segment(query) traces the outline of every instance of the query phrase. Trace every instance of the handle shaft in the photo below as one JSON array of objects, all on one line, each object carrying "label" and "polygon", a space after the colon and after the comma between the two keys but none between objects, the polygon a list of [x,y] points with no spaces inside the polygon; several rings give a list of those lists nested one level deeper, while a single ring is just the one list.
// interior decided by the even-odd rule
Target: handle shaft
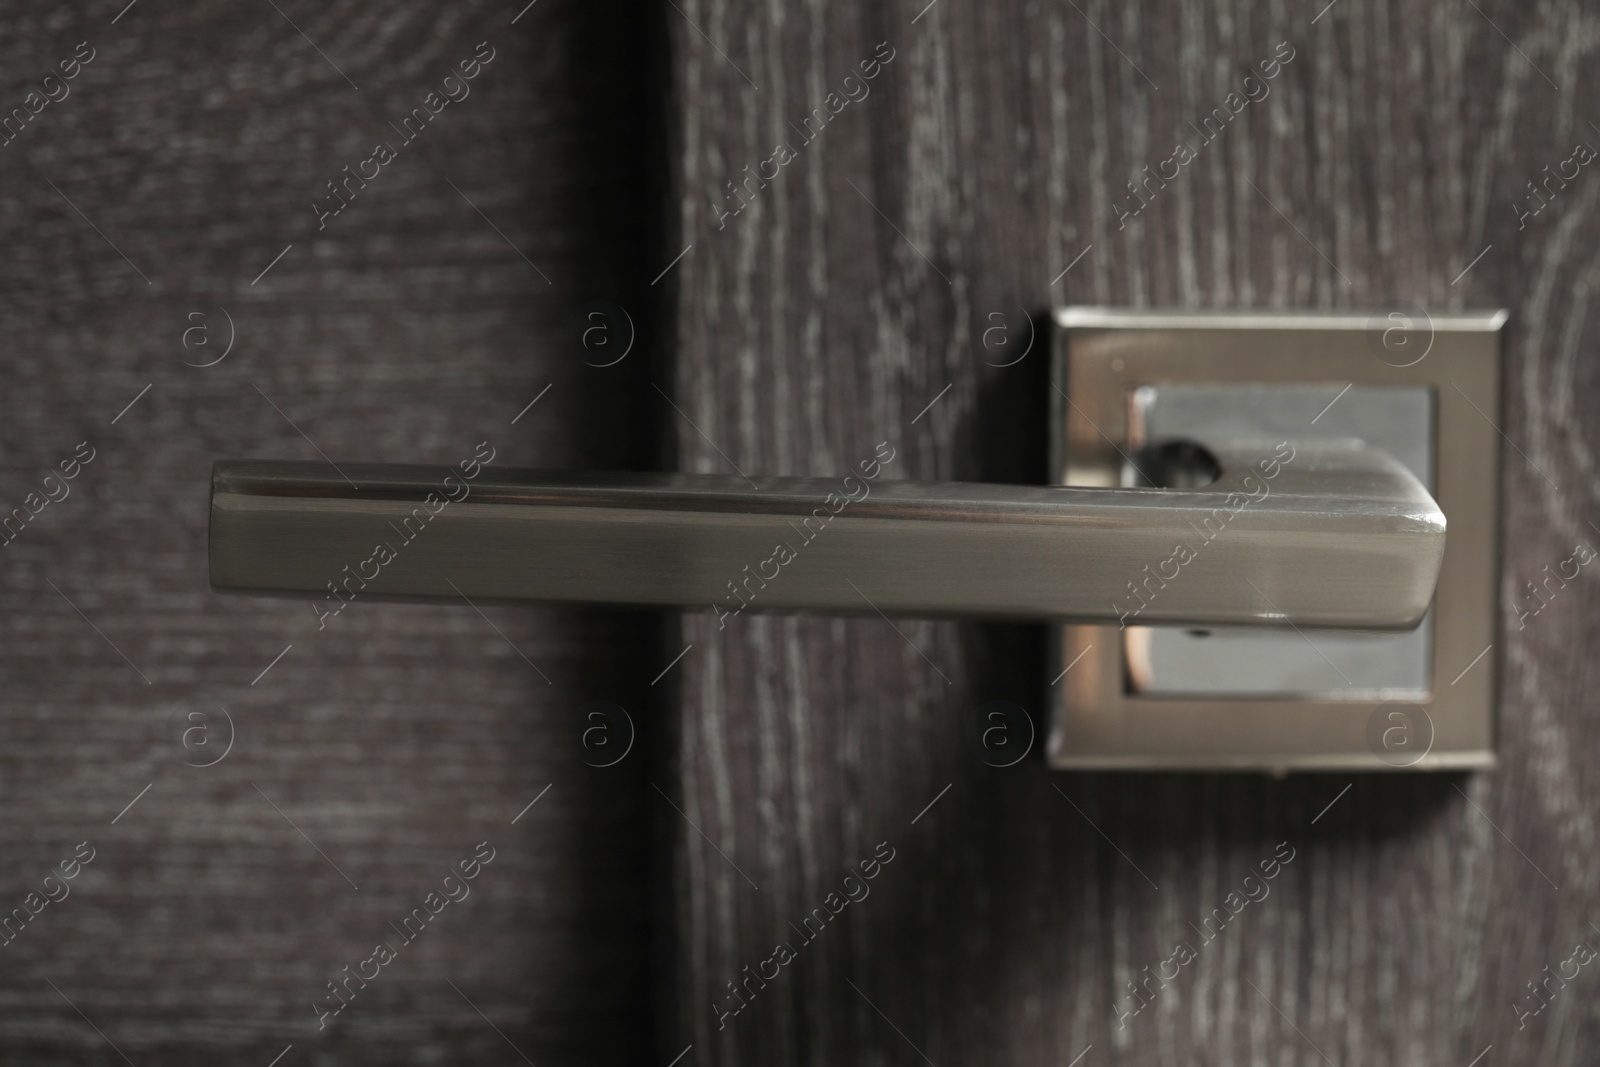
[{"label": "handle shaft", "polygon": [[718,611],[797,610],[1108,622],[1406,629],[1419,623],[1431,600],[1445,541],[1445,517],[1417,479],[1391,457],[1354,443],[1298,447],[1291,460],[1275,463],[1271,445],[1220,450],[1221,478],[1202,489],[1118,489],[812,478],[755,479],[687,474],[595,474],[483,469],[471,481],[449,468],[327,465],[271,462],[219,462],[214,469],[210,538],[211,583],[218,591],[304,595],[319,601],[319,614],[365,597],[479,598],[685,607]]}]

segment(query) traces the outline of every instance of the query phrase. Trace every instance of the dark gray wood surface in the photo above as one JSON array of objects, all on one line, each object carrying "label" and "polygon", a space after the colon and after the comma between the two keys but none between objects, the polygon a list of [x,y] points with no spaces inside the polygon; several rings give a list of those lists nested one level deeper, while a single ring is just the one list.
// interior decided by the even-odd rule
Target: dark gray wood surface
[{"label": "dark gray wood surface", "polygon": [[[1587,106],[1597,26],[1578,6],[1268,3],[742,5],[693,2],[639,12],[620,4],[167,6],[116,0],[86,10],[0,7],[0,103],[9,110],[86,39],[94,60],[0,152],[0,320],[7,344],[0,398],[0,515],[86,439],[96,459],[1,552],[0,913],[18,906],[84,840],[96,857],[0,954],[0,1063],[271,1063],[437,1062],[796,1063],[1473,1063],[1590,1064],[1599,1037],[1588,968],[1520,1031],[1512,1003],[1594,931],[1594,577],[1585,575],[1477,667],[1502,671],[1502,767],[1490,775],[1433,777],[1048,775],[1035,754],[1010,769],[983,764],[976,709],[995,698],[1043,709],[1043,631],[883,619],[655,618],[500,607],[357,605],[319,632],[305,603],[215,597],[205,579],[206,477],[219,456],[454,463],[489,438],[503,463],[841,476],[886,440],[898,451],[885,477],[1039,480],[1051,390],[1040,344],[1012,367],[991,328],[1022,344],[1026,317],[1063,302],[1203,307],[1509,306],[1505,598],[1595,532],[1594,177],[1587,168],[1519,231],[1515,203],[1580,140],[1600,146]],[[497,51],[483,74],[320,233],[310,203],[483,40]],[[323,1032],[311,1004],[484,839],[497,859]],[[1113,203],[1285,39],[1296,58],[1123,229]],[[1295,860],[1123,1030],[1112,1007],[1283,841]],[[600,299],[629,308],[640,344],[615,368],[584,366],[580,310]],[[616,767],[580,742],[597,699],[631,709],[641,740]],[[895,855],[812,941],[794,929],[883,844]],[[713,1007],[782,940],[800,950],[721,1030]],[[184,364],[183,331],[201,321],[220,344],[227,309],[238,338],[227,360],[206,369]],[[795,152],[721,229],[714,208],[782,142]],[[844,79],[884,41],[895,51],[862,98],[841,106]],[[224,760],[180,739],[196,711],[219,744],[230,712],[237,740]],[[804,147],[798,126],[835,91],[838,111]]]},{"label": "dark gray wood surface", "polygon": [[[611,699],[648,725],[642,694],[660,667],[655,620],[492,606],[355,604],[320,632],[306,602],[217,597],[206,584],[209,469],[218,457],[457,463],[488,439],[500,465],[619,468],[659,462],[646,266],[633,251],[652,232],[659,163],[642,95],[648,28],[609,3],[543,0],[511,24],[525,4],[169,4],[120,0],[78,6],[0,4],[0,100],[8,110],[86,39],[95,57],[0,153],[1,501],[7,514],[82,440],[96,451],[70,488],[0,551],[0,909],[9,914],[84,840],[95,860],[0,953],[0,1063],[28,1063],[249,1064],[356,1063],[548,1062],[637,1063],[645,1053],[644,884],[650,792],[639,755],[605,771],[583,765],[586,700]],[[497,857],[322,1033],[314,1006],[342,967],[357,965],[485,839]],[[496,58],[319,233],[312,203],[345,165],[353,167],[485,40]],[[583,365],[578,309],[597,299],[629,306],[641,326],[638,348],[609,370]],[[218,355],[228,335],[224,310],[238,332],[231,354],[211,368],[185,365],[184,330],[200,324]],[[228,757],[206,769],[227,738],[222,706],[237,732]]]},{"label": "dark gray wood surface", "polygon": [[[1041,346],[1007,369],[980,345],[985,328],[1066,302],[1136,307],[1510,307],[1503,590],[1507,601],[1596,531],[1595,211],[1600,180],[1588,167],[1519,231],[1524,184],[1600,137],[1591,106],[1597,23],[1580,5],[1247,2],[762,5],[693,0],[670,17],[680,172],[677,285],[677,400],[699,431],[679,437],[684,470],[842,476],[884,440],[899,450],[888,477],[1027,480],[1043,476],[1040,443],[1052,395]],[[682,808],[672,866],[675,945],[657,1051],[662,1063],[692,1042],[694,1063],[1322,1064],[1592,1064],[1600,1044],[1595,975],[1586,969],[1521,1028],[1513,1004],[1596,930],[1594,646],[1600,601],[1588,570],[1521,631],[1515,618],[1480,668],[1502,671],[1501,768],[1478,776],[1050,775],[1036,755],[1007,770],[984,765],[973,739],[979,705],[1008,698],[1041,715],[1046,680],[1038,631],[884,619],[686,618],[676,782]],[[1286,40],[1293,61],[1123,227],[1128,182],[1162,159]],[[1270,889],[1208,944],[1191,930],[1285,841],[1295,852]],[[808,942],[796,928],[881,841],[897,850],[869,890]],[[882,41],[896,57],[805,146],[797,127]],[[1122,1028],[1113,1007],[1184,940],[1199,957]],[[730,219],[730,187],[787,141],[796,154]],[[765,966],[780,941],[798,953],[739,1010],[726,985]]]}]

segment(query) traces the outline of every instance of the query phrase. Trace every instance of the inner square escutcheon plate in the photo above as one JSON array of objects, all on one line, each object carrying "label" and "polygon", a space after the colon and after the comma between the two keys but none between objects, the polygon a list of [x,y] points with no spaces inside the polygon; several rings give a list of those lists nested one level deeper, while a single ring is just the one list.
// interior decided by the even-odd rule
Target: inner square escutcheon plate
[{"label": "inner square escutcheon plate", "polygon": [[1182,628],[1066,624],[1053,628],[1047,762],[1056,769],[1195,770],[1460,770],[1493,765],[1498,617],[1501,340],[1506,311],[1432,314],[1415,307],[1369,313],[1152,311],[1064,308],[1054,315],[1051,469],[1055,485],[1125,485],[1127,460],[1141,445],[1174,435],[1208,444],[1207,433],[1292,443],[1359,436],[1406,463],[1430,489],[1447,518],[1446,546],[1432,613],[1415,634],[1377,635],[1295,630],[1198,633]]}]

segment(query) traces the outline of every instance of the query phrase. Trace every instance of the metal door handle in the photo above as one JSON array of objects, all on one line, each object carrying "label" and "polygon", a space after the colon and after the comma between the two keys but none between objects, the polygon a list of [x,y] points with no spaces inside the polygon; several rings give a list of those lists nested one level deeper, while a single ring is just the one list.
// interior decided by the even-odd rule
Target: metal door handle
[{"label": "metal door handle", "polygon": [[217,591],[319,597],[319,614],[363,597],[459,597],[688,607],[716,611],[720,619],[747,610],[796,610],[1110,622],[1408,629],[1420,622],[1433,596],[1445,544],[1445,517],[1422,483],[1389,455],[1352,441],[1294,446],[1240,442],[1213,448],[1219,472],[1212,483],[1194,488],[1107,488],[911,482],[858,472],[842,478],[762,478],[680,474],[587,474],[482,468],[472,480],[450,467],[360,466],[223,461],[214,468],[210,530],[210,581]]}]

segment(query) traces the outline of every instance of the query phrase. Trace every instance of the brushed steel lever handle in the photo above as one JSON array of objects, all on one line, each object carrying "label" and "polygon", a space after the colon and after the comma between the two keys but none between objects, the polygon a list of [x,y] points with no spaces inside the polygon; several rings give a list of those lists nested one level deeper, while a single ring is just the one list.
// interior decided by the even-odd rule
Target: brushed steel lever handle
[{"label": "brushed steel lever handle", "polygon": [[[469,483],[450,467],[344,466],[342,475],[321,464],[223,461],[214,468],[210,528],[210,583],[223,592],[310,596],[332,609],[362,597],[465,597],[699,608],[726,616],[750,609],[1107,622],[1408,629],[1419,623],[1431,602],[1445,545],[1445,516],[1419,480],[1386,453],[1352,442],[1296,446],[1287,460],[1269,444],[1238,443],[1214,449],[1222,473],[1205,487],[1174,489],[1090,488],[786,477],[758,479],[692,474],[590,474],[485,468]],[[442,486],[450,474],[466,489],[461,499],[446,499]]]}]

